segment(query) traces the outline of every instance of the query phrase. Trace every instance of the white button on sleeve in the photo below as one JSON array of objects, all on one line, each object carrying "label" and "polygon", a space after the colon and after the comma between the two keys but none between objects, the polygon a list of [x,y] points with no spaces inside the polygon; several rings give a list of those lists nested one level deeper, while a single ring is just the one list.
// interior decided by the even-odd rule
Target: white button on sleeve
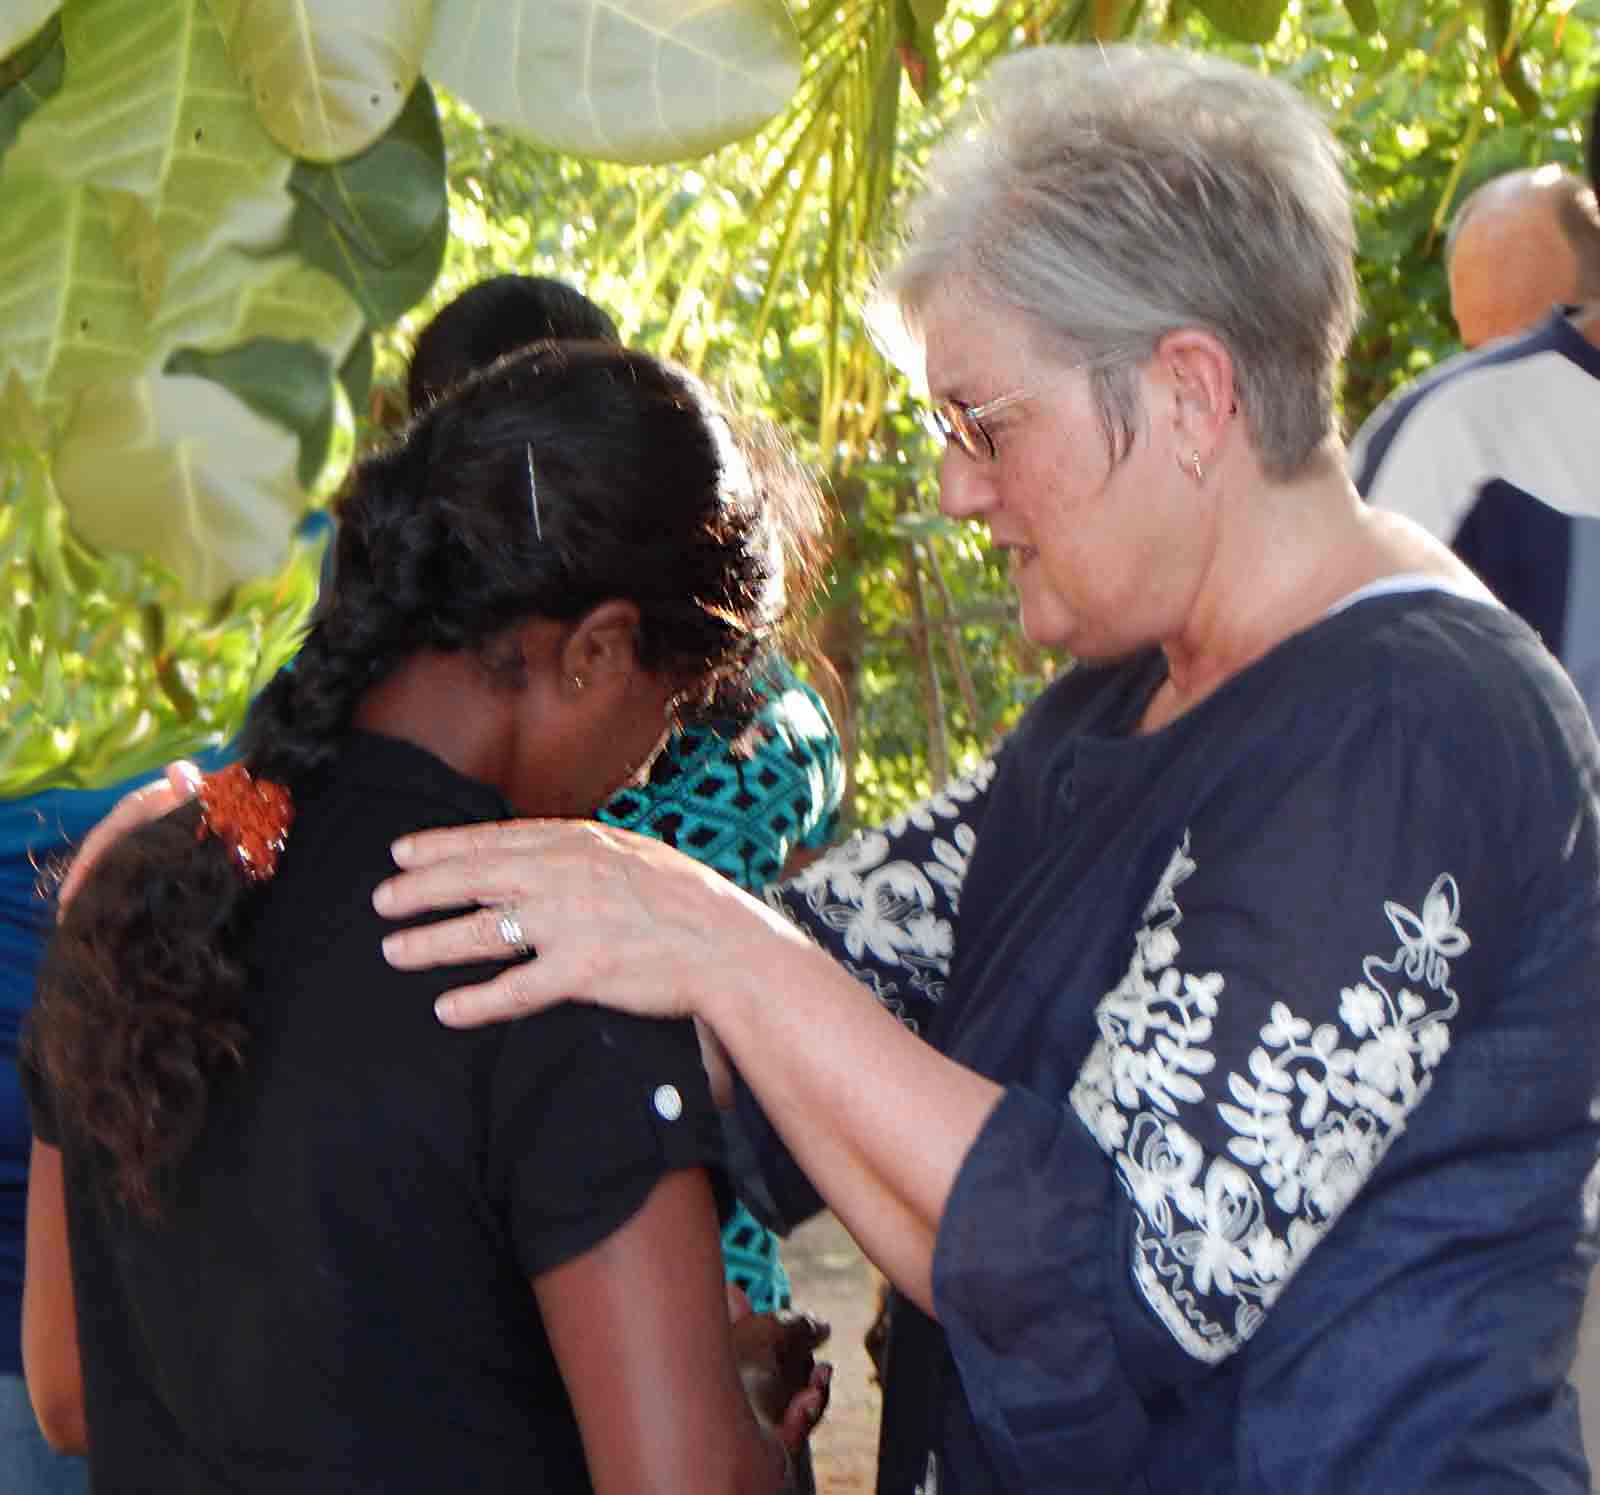
[{"label": "white button on sleeve", "polygon": [[681,1094],[673,1084],[662,1084],[655,1089],[653,1096],[653,1107],[664,1120],[675,1121],[683,1114],[683,1103]]}]

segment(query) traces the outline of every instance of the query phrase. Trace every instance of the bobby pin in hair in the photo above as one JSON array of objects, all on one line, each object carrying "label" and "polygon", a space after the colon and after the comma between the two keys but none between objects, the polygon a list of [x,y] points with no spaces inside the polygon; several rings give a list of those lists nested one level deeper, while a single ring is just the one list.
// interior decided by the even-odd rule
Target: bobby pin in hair
[{"label": "bobby pin in hair", "polygon": [[526,455],[530,501],[537,540],[542,541],[542,525],[536,483],[532,448],[531,443],[526,443]]}]

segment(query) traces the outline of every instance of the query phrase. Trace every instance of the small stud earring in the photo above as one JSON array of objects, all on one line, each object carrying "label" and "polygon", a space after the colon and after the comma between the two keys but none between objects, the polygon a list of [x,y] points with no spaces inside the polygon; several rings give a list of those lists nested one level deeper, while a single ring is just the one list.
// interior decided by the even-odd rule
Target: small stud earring
[{"label": "small stud earring", "polygon": [[1198,449],[1192,453],[1191,460],[1191,464],[1195,479],[1198,484],[1204,484],[1204,476],[1198,451]]},{"label": "small stud earring", "polygon": [[571,677],[571,682],[575,691],[579,692],[583,691],[586,687],[587,682],[585,677],[575,672]]}]

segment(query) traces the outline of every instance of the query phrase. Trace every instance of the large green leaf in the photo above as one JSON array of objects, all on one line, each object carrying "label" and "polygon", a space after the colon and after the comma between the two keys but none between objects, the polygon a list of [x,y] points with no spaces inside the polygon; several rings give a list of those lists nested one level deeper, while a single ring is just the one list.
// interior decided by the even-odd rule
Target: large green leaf
[{"label": "large green leaf", "polygon": [[276,570],[286,558],[292,525],[304,501],[296,480],[297,441],[286,429],[260,416],[219,384],[189,375],[165,375],[94,386],[80,394],[56,456],[53,480],[78,532],[97,547],[146,553],[174,573],[189,595],[214,599],[238,582]]},{"label": "large green leaf", "polygon": [[525,133],[544,146],[569,153],[637,164],[692,158],[754,132],[789,102],[799,80],[802,56],[783,0],[436,0],[434,27],[423,70],[466,101],[487,120]]},{"label": "large green leaf", "polygon": [[265,337],[311,342],[326,353],[335,366],[348,355],[365,326],[360,308],[342,286],[332,277],[292,255],[276,256],[273,273],[251,288],[243,303],[241,318],[230,334],[230,342]]},{"label": "large green leaf", "polygon": [[264,249],[282,238],[292,206],[284,190],[292,164],[261,127],[248,93],[229,63],[219,27],[202,0],[97,0],[68,7],[62,18],[68,62],[64,86],[24,127],[7,159],[6,169],[127,190],[149,199],[169,257],[207,253],[226,243]]},{"label": "large green leaf", "polygon": [[1269,41],[1276,35],[1286,7],[1286,0],[1197,0],[1197,8],[1225,35],[1239,41],[1260,43]]},{"label": "large green leaf", "polygon": [[316,161],[336,161],[366,149],[389,129],[418,79],[432,20],[432,0],[210,0],[239,73],[250,85],[260,117],[275,140],[293,156]]},{"label": "large green leaf", "polygon": [[425,83],[417,86],[385,137],[352,159],[328,167],[299,162],[290,179],[290,190],[300,204],[318,209],[354,255],[381,266],[402,263],[422,246],[448,211],[444,144],[433,94]]},{"label": "large green leaf", "polygon": [[348,240],[342,238],[323,215],[307,212],[296,217],[295,244],[307,261],[336,278],[351,295],[368,324],[385,326],[407,312],[429,289],[437,277],[449,238],[449,214],[442,216],[420,247],[404,260],[392,265],[377,265],[354,253]]},{"label": "large green leaf", "polygon": [[0,14],[0,59],[7,58],[37,33],[61,6],[61,0],[7,0]]},{"label": "large green leaf", "polygon": [[65,49],[62,42],[59,23],[52,23],[40,31],[34,39],[0,64],[0,157],[9,149],[22,125],[60,86],[65,66]]},{"label": "large green leaf", "polygon": [[9,172],[0,178],[0,384],[14,371],[40,403],[54,408],[70,391],[92,382],[134,376],[149,363],[145,301],[133,263],[118,242],[138,200],[80,184],[66,184]]},{"label": "large green leaf", "polygon": [[310,487],[326,461],[332,433],[334,413],[333,364],[327,353],[312,343],[259,338],[214,354],[182,349],[168,362],[166,373],[196,375],[222,384],[258,413],[293,431],[299,442],[298,478],[302,486]]},{"label": "large green leaf", "polygon": [[284,239],[294,204],[286,188],[293,162],[268,137],[226,55],[220,30],[202,0],[96,0],[67,7],[61,20],[68,61],[64,86],[22,126],[0,176],[0,368],[16,367],[52,407],[78,387],[155,371],[177,346],[214,345],[238,328],[253,288],[283,272],[259,253]]},{"label": "large green leaf", "polygon": [[290,183],[296,200],[292,243],[308,263],[336,279],[350,293],[368,324],[382,326],[398,318],[426,293],[436,279],[449,236],[449,209],[443,142],[431,89],[423,81],[390,133],[360,156],[333,167],[298,166]]}]

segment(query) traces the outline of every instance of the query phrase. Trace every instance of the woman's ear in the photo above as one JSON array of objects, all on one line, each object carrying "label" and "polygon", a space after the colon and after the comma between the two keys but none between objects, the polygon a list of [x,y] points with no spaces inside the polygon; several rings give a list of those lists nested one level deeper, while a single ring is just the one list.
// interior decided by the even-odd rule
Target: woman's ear
[{"label": "woman's ear", "polygon": [[1226,346],[1213,334],[1200,328],[1182,328],[1166,335],[1158,342],[1153,363],[1170,396],[1175,435],[1185,454],[1197,450],[1207,457],[1220,445],[1228,419],[1238,411],[1232,358]]},{"label": "woman's ear", "polygon": [[600,604],[581,617],[571,628],[562,647],[560,659],[564,690],[575,692],[610,683],[626,683],[638,666],[637,644],[640,614],[636,605],[630,601],[614,599]]}]

